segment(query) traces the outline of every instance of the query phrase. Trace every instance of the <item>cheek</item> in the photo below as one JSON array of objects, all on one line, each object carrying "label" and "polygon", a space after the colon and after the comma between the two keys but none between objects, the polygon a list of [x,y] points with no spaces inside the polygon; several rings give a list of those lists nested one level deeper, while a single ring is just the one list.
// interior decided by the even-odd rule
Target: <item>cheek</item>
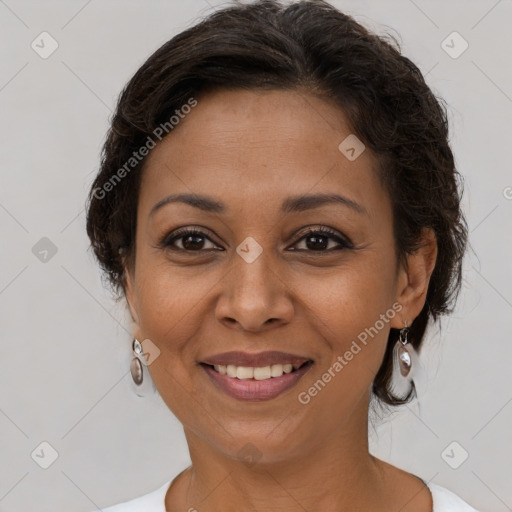
[{"label": "cheek", "polygon": [[[395,292],[394,285],[393,263],[390,258],[378,257],[376,251],[359,256],[345,266],[339,268],[328,276],[305,278],[303,285],[305,291],[308,295],[307,303],[316,315],[328,325],[336,328],[333,334],[343,340],[350,336],[357,336],[358,332],[373,324],[392,304]],[[310,293],[314,289],[314,296]]]},{"label": "cheek", "polygon": [[322,358],[319,373],[330,371],[331,376],[327,375],[326,379],[333,382],[329,395],[336,398],[353,396],[366,390],[371,383],[382,362],[390,329],[390,323],[396,314],[394,307],[394,261],[390,258],[378,258],[376,252],[360,258],[360,261],[338,271],[328,279],[317,279],[315,284],[306,280],[305,289],[315,289],[314,297],[309,293],[308,303],[314,330],[319,333],[323,347],[328,346],[328,352],[322,351],[327,358]]},{"label": "cheek", "polygon": [[142,329],[155,334],[159,334],[158,339],[165,342],[166,336],[161,336],[171,329],[181,330],[192,323],[190,319],[200,307],[212,285],[208,271],[191,268],[175,267],[161,257],[155,258],[142,257],[139,262],[138,272],[136,277],[137,287],[137,293],[140,315],[140,325]]}]

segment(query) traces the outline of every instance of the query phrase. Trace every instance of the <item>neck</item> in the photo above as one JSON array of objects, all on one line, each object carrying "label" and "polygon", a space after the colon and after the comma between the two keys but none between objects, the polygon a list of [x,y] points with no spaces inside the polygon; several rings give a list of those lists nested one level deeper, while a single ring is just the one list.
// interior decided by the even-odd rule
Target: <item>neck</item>
[{"label": "neck", "polygon": [[263,457],[253,463],[230,457],[187,428],[185,432],[193,465],[176,479],[166,497],[167,510],[198,510],[208,512],[226,509],[255,510],[272,510],[285,512],[339,510],[381,510],[386,490],[384,463],[369,454],[367,429],[368,425],[367,409],[361,408],[361,413],[353,415],[327,439],[311,434],[309,441],[301,451],[292,456],[270,459]]}]

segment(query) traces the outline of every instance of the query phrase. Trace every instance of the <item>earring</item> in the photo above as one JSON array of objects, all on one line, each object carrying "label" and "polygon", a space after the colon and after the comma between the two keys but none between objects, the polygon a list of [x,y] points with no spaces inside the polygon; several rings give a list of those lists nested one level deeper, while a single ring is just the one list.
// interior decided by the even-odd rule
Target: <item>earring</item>
[{"label": "earring", "polygon": [[149,371],[144,372],[145,360],[143,359],[145,356],[142,344],[135,338],[132,344],[132,349],[134,356],[130,364],[130,371],[133,383],[134,384],[133,389],[136,395],[140,397],[146,397],[156,392],[156,389],[149,373]]},{"label": "earring", "polygon": [[422,371],[419,359],[419,355],[409,340],[410,329],[405,321],[405,325],[400,331],[398,340],[393,349],[393,368],[390,383],[390,389],[395,397],[404,400],[412,393],[415,388],[415,379],[420,375]]},{"label": "earring", "polygon": [[410,331],[406,323],[405,327],[401,329],[399,335],[399,339],[397,343],[397,350],[399,370],[402,376],[407,377],[411,370],[412,363],[410,354],[406,346],[409,342],[408,338]]},{"label": "earring", "polygon": [[[143,373],[142,364],[138,357],[134,357],[131,362],[130,366],[130,370],[134,384],[138,386],[142,385],[143,379]],[[139,355],[142,351],[142,346],[138,340],[134,338],[132,345],[132,349],[135,354]]]}]

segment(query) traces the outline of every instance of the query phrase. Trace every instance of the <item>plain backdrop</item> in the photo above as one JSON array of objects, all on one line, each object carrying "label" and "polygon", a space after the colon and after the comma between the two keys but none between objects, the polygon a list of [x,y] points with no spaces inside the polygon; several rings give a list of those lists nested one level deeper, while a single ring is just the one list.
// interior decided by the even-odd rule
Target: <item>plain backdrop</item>
[{"label": "plain backdrop", "polygon": [[[169,480],[190,463],[181,426],[157,394],[154,399],[138,399],[131,389],[129,372],[131,329],[123,304],[114,302],[108,290],[103,287],[99,270],[88,248],[84,213],[85,197],[99,163],[99,154],[117,96],[128,79],[155,49],[222,3],[214,0],[160,1],[125,0],[35,1],[1,0],[0,7],[0,219],[1,226],[0,297],[0,511],[4,512],[66,511],[87,512],[149,492]],[[422,355],[429,376],[419,401],[401,408],[371,429],[371,452],[395,465],[448,488],[482,511],[497,512],[512,510],[512,384],[511,380],[512,276],[512,188],[511,157],[512,73],[510,64],[512,1],[340,0],[332,3],[379,33],[389,32],[400,37],[404,53],[419,66],[435,93],[445,98],[450,107],[451,138],[458,168],[465,178],[464,208],[469,222],[471,250],[466,257],[463,290],[456,313],[429,332]],[[57,43],[59,47],[45,59],[40,55]]]}]

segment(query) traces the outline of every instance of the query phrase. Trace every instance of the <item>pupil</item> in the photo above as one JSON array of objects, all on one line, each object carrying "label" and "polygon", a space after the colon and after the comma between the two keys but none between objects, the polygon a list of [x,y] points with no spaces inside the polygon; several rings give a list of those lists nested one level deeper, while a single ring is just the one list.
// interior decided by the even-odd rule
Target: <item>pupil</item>
[{"label": "pupil", "polygon": [[[323,235],[310,235],[307,239],[307,245],[308,249],[324,249],[328,246],[327,237]],[[313,244],[309,243],[309,239],[313,241]],[[324,242],[323,243],[318,241],[320,240]],[[317,245],[315,244],[319,244],[319,246]]]},{"label": "pupil", "polygon": [[[202,237],[197,235],[187,235],[187,236],[183,238],[183,245],[185,249],[201,249],[201,247],[204,242],[202,241]],[[191,243],[191,244],[187,242],[190,240],[196,240]]]}]

